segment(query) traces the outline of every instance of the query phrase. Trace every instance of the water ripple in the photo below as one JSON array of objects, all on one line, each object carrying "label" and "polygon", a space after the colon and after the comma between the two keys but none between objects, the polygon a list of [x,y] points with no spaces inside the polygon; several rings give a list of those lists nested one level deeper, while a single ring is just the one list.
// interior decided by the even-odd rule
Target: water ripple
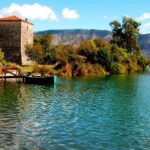
[{"label": "water ripple", "polygon": [[110,76],[102,78],[78,78],[65,80],[60,78],[56,87],[50,86],[27,85],[21,84],[9,83],[0,87],[0,149],[13,149],[18,150],[23,149],[50,150],[91,150],[108,149],[115,150],[122,149],[120,150],[133,149],[150,149],[150,92],[149,93],[150,85],[149,74],[142,74],[144,75]]}]

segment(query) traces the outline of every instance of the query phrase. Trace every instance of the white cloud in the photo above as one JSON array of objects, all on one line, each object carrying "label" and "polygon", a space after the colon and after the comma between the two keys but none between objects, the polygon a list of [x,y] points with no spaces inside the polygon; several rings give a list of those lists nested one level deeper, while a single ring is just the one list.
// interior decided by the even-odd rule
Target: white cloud
[{"label": "white cloud", "polygon": [[78,13],[77,14],[76,10],[71,9],[67,8],[65,8],[62,10],[62,14],[63,18],[68,19],[76,19],[80,17]]},{"label": "white cloud", "polygon": [[125,17],[130,18],[130,15],[126,14]]},{"label": "white cloud", "polygon": [[145,13],[143,14],[139,17],[137,19],[138,21],[142,21],[148,19],[150,19],[150,13]]},{"label": "white cloud", "polygon": [[104,20],[108,20],[110,18],[107,16],[103,16],[103,18]]},{"label": "white cloud", "polygon": [[150,33],[150,22],[148,23],[147,23],[141,26],[141,32],[144,33]]},{"label": "white cloud", "polygon": [[143,25],[143,27],[148,28],[150,28],[150,23],[147,23]]},{"label": "white cloud", "polygon": [[115,16],[103,16],[101,17],[105,20],[109,20],[109,21],[117,19]]},{"label": "white cloud", "polygon": [[57,20],[57,16],[53,10],[49,7],[44,5],[41,5],[37,3],[31,4],[25,4],[21,5],[14,3],[13,2],[10,6],[0,9],[0,13],[4,18],[4,16],[15,15],[20,17],[23,18],[35,19],[44,20],[48,19],[53,20]]}]

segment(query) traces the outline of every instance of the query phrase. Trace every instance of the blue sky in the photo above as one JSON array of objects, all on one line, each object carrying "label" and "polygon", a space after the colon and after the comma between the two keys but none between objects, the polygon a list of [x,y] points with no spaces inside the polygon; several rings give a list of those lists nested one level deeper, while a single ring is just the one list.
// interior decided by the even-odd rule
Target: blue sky
[{"label": "blue sky", "polygon": [[38,0],[0,0],[0,17],[3,17],[11,15],[16,15],[22,18],[28,18],[34,25],[34,31],[38,31],[50,29],[103,29],[110,30],[109,23],[115,19],[120,21],[123,16],[131,17],[141,22],[142,23],[141,28],[141,33],[150,33],[150,0],[93,0]]}]

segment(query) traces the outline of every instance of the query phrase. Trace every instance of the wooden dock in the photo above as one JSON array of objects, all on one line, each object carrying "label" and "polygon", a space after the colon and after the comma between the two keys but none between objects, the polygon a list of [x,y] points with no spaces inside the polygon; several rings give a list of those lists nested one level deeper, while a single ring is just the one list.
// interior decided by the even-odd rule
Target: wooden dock
[{"label": "wooden dock", "polygon": [[22,79],[24,83],[24,75],[19,68],[0,68],[0,82],[7,81],[7,79]]},{"label": "wooden dock", "polygon": [[56,84],[56,76],[47,76],[49,77],[43,76],[25,76],[21,71],[19,68],[0,68],[0,83],[6,82],[9,79],[16,79],[17,83],[18,81],[19,83],[21,78],[22,82],[30,84],[50,84],[52,85]]}]

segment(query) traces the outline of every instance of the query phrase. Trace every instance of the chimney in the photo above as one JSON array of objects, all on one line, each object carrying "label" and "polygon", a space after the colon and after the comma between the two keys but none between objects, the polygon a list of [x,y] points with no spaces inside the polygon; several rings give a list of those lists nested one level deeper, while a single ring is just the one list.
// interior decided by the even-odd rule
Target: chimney
[{"label": "chimney", "polygon": [[27,17],[26,19],[25,17],[25,21],[28,21]]}]

